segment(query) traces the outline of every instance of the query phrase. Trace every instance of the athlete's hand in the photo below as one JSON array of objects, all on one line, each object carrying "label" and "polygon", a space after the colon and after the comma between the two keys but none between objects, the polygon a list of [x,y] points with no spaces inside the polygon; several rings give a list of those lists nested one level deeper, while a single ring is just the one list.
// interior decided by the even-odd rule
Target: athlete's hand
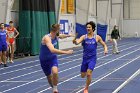
[{"label": "athlete's hand", "polygon": [[76,44],[76,40],[71,41],[74,43],[72,44]]},{"label": "athlete's hand", "polygon": [[104,53],[105,55],[108,54],[108,50],[104,50]]},{"label": "athlete's hand", "polygon": [[69,50],[68,49],[67,54],[73,54],[73,50]]}]

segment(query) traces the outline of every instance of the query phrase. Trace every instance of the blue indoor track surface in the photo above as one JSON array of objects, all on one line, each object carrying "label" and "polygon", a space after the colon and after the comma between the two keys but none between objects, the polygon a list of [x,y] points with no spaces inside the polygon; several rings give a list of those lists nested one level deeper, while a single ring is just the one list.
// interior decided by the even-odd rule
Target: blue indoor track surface
[{"label": "blue indoor track surface", "polygon": [[[99,43],[98,47],[97,52],[97,61],[95,69],[93,71],[92,80],[91,84],[89,88],[89,93],[111,93],[116,89],[124,82],[134,73],[140,68],[140,38],[125,38],[119,41],[118,40],[118,45],[120,53],[118,54],[112,54],[112,43],[108,42],[107,41],[108,49],[109,53],[105,56],[103,52],[103,48]],[[5,68],[2,66],[0,66],[0,93],[52,93],[52,89],[48,84],[47,80],[40,66],[40,64],[38,56],[35,56],[31,57],[16,59],[13,64],[9,63],[8,64],[9,67]],[[83,89],[86,82],[86,81],[85,77],[84,79],[80,77],[80,68],[82,60],[82,47],[79,47],[75,48],[71,48],[74,50],[74,54],[70,55],[58,55],[59,65],[59,81],[58,85],[59,93],[83,93]],[[118,93],[140,93],[140,75],[138,75],[138,76],[128,83],[125,87],[121,89]]]}]

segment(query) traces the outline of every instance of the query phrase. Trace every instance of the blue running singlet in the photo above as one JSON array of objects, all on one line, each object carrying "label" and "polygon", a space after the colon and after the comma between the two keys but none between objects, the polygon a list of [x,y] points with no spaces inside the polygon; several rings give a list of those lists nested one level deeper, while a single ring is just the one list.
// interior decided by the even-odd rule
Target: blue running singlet
[{"label": "blue running singlet", "polygon": [[[54,66],[58,67],[58,63],[57,56],[56,54],[51,52],[47,46],[48,45],[42,44],[41,43],[40,53],[40,57],[39,55],[40,62],[42,69],[46,76],[50,75],[51,73],[52,67]],[[51,39],[51,42],[56,49],[58,38],[57,40],[57,36],[55,39],[52,39],[50,35],[49,33],[48,35]]]},{"label": "blue running singlet", "polygon": [[93,38],[88,38],[87,34],[86,33],[83,43],[82,41],[83,51],[83,61],[81,67],[81,72],[86,72],[87,70],[88,69],[93,70],[95,66],[96,62],[96,52],[97,48],[96,35],[93,36]]}]

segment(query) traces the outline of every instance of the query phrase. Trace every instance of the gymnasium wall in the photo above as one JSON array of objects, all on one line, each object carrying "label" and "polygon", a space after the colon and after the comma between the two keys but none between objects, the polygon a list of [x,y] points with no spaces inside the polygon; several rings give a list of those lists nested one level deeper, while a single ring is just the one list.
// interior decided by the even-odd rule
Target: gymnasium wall
[{"label": "gymnasium wall", "polygon": [[123,23],[124,27],[123,32],[123,36],[126,37],[137,37],[137,34],[139,38],[140,34],[140,29],[139,31],[140,27],[140,20],[124,20]]},{"label": "gymnasium wall", "polygon": [[140,9],[139,11],[140,7],[140,0],[124,0],[124,19],[140,19]]},{"label": "gymnasium wall", "polygon": [[140,34],[140,29],[139,31],[140,27],[140,0],[124,0],[124,14],[123,29],[123,37],[136,37],[136,34]]},{"label": "gymnasium wall", "polygon": [[[123,23],[122,25],[123,19],[123,4],[122,0],[76,0],[76,22],[83,24],[84,24],[88,21],[94,19],[92,20],[98,23],[105,24],[109,25],[108,26],[107,33],[108,37],[107,35],[107,40],[108,40],[114,25],[118,25],[119,27],[120,32],[122,35],[122,31],[123,25],[122,27]],[[88,7],[89,6],[91,7]]]},{"label": "gymnasium wall", "polygon": [[81,24],[85,24],[87,22],[88,18],[88,10],[89,0],[76,0],[76,22]]},{"label": "gymnasium wall", "polygon": [[12,10],[18,11],[19,9],[19,0],[14,0],[14,4],[13,5]]},{"label": "gymnasium wall", "polygon": [[[16,28],[18,24],[18,15],[19,13],[18,14],[19,6],[19,0],[14,0],[14,4],[11,6],[13,6],[10,11],[10,12],[7,11],[8,7],[8,3],[10,2],[7,2],[11,0],[0,0],[0,10],[1,8],[0,13],[0,23],[3,22],[3,23],[7,23],[11,20],[14,21]],[[10,16],[7,16],[7,12],[8,14]],[[6,20],[6,18],[7,18],[7,19]]]},{"label": "gymnasium wall", "polygon": [[[102,24],[106,24],[108,25],[107,38],[108,40],[114,25],[118,25],[119,27],[120,33],[122,37],[134,37],[136,32],[140,33],[140,32],[136,30],[139,29],[139,25],[140,13],[139,8],[140,10],[140,0],[76,0],[76,18],[71,20],[73,20],[73,21],[81,24],[85,24],[86,22],[91,20],[102,23]],[[19,3],[18,5],[19,0],[15,0],[15,2],[12,8],[12,10],[11,14],[12,20],[16,22],[15,25],[18,26],[18,17]],[[8,0],[0,0],[0,7],[1,11],[0,12],[4,15],[0,15],[0,22],[5,22],[6,10],[6,4]],[[68,40],[72,40],[72,38],[70,39],[60,40],[60,43],[64,42],[66,43],[63,43],[60,47],[60,49],[63,48],[62,46],[66,44],[67,43],[69,44],[68,47],[64,47],[65,48],[69,48],[71,44],[71,42]],[[59,14],[59,4],[60,0],[55,0],[56,16],[57,18]],[[62,16],[65,18],[66,18],[63,14]],[[68,41],[70,42],[66,42],[64,41]],[[123,19],[124,16],[124,21]],[[88,7],[89,6],[91,7]]]},{"label": "gymnasium wall", "polygon": [[14,21],[15,28],[16,27],[20,26],[19,25],[19,21],[18,23],[19,19],[19,0],[14,0],[14,2],[11,12],[11,20]]},{"label": "gymnasium wall", "polygon": [[119,31],[122,38],[123,26],[123,0],[112,0],[111,9],[111,19],[115,19],[115,22],[111,25],[110,26],[110,30],[112,31],[114,25],[117,25],[119,27]]},{"label": "gymnasium wall", "polygon": [[[75,20],[76,22],[75,17],[75,10],[74,12],[73,7],[75,8],[74,2],[70,0],[69,1],[67,0],[60,0],[62,1],[61,6],[61,12],[56,12],[57,15],[59,15],[60,25],[60,33],[71,34],[75,34],[75,22],[76,24]],[[74,45],[72,42],[72,41],[74,37],[68,37],[70,38],[60,39],[59,40],[59,49],[64,49],[68,48],[77,47],[77,45]],[[58,10],[60,11],[58,8],[57,6],[59,5],[56,6],[56,11],[58,11]],[[69,6],[68,4],[69,2]],[[57,4],[57,1],[56,2]]]},{"label": "gymnasium wall", "polygon": [[7,5],[7,1],[9,0],[0,0],[0,23],[4,23],[6,20],[6,15]]},{"label": "gymnasium wall", "polygon": [[56,19],[58,19],[59,13],[59,8],[60,0],[55,0],[55,9]]}]

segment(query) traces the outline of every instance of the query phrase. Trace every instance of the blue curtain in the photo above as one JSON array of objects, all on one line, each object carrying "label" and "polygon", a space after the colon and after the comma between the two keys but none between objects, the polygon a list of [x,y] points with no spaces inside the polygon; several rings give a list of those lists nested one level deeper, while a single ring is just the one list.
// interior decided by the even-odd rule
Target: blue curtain
[{"label": "blue curtain", "polygon": [[78,37],[79,39],[82,35],[87,34],[86,26],[78,23],[76,23],[76,33],[78,33],[77,39]]},{"label": "blue curtain", "polygon": [[[97,26],[97,35],[101,36],[101,37],[103,40],[104,42],[106,39],[107,28],[108,26],[107,25],[103,25],[98,23]],[[86,34],[87,34],[86,25],[81,25],[83,24],[76,23],[76,33],[78,33],[77,39],[78,38],[83,35]]]},{"label": "blue curtain", "polygon": [[104,42],[106,39],[107,28],[108,26],[107,25],[97,24],[97,35],[101,36],[101,37],[103,40]]}]

